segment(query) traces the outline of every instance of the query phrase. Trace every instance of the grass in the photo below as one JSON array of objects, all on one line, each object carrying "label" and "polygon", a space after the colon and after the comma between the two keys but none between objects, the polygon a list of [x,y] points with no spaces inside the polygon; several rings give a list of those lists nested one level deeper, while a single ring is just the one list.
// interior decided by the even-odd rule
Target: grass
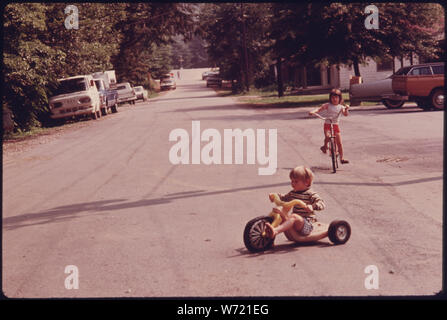
[{"label": "grass", "polygon": [[159,93],[155,91],[149,91],[148,89],[148,99],[154,98],[159,96]]},{"label": "grass", "polygon": [[19,141],[32,137],[45,134],[50,130],[54,128],[55,127],[33,127],[26,131],[23,131],[19,130],[18,132],[14,132],[6,133],[3,136],[3,141]]},{"label": "grass", "polygon": [[[10,142],[21,141],[28,138],[37,137],[35,136],[50,134],[56,130],[61,130],[62,128],[66,128],[76,124],[83,120],[67,120],[63,123],[58,123],[56,120],[47,125],[43,125],[42,127],[38,126],[31,127],[29,130],[19,130],[16,132],[5,132],[3,135],[3,141]],[[157,91],[148,92],[148,96],[149,100],[157,97],[160,95]]]},{"label": "grass", "polygon": [[[279,98],[277,95],[277,91],[271,88],[261,89],[251,88],[249,92],[234,94],[228,89],[221,89],[217,90],[219,96],[226,97],[236,97],[241,102],[255,106],[277,108],[288,108],[311,107],[317,107],[324,103],[328,102],[328,93],[323,94],[301,95],[286,93],[283,97]],[[349,93],[342,93],[345,103],[349,104]],[[378,103],[370,102],[363,102],[362,105],[375,105]]]}]

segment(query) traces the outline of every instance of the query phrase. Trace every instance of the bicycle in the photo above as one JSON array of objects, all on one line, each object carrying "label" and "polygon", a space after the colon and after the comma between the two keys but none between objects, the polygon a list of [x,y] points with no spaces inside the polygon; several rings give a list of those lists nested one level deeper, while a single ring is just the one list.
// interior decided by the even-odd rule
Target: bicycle
[{"label": "bicycle", "polygon": [[335,174],[338,167],[338,155],[336,139],[333,127],[333,120],[328,118],[323,117],[317,113],[312,113],[312,115],[314,115],[325,121],[328,120],[330,121],[330,137],[329,147],[332,164],[333,172]]}]

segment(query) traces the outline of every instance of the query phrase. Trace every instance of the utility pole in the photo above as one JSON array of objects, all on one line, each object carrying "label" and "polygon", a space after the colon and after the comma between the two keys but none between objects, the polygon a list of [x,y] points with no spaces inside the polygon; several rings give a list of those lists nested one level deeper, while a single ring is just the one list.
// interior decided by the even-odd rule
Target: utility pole
[{"label": "utility pole", "polygon": [[246,90],[248,93],[249,89],[249,76],[248,72],[249,72],[248,62],[248,58],[246,42],[246,32],[245,27],[244,12],[243,8],[244,4],[242,3],[240,4],[241,12],[242,34],[242,44],[244,60],[244,64],[243,64],[245,69],[244,72],[245,76],[244,77]]},{"label": "utility pole", "polygon": [[179,59],[180,65],[180,69],[183,69],[183,65],[182,64],[184,60],[182,55],[180,55]]}]

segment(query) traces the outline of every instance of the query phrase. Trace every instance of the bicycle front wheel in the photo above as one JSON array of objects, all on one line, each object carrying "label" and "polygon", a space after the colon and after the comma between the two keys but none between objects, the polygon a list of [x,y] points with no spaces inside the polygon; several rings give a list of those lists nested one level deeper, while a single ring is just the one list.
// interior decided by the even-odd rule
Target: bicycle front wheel
[{"label": "bicycle front wheel", "polygon": [[331,138],[330,143],[331,157],[332,163],[333,173],[336,173],[336,170],[338,166],[337,155],[336,144],[333,138],[332,140]]}]

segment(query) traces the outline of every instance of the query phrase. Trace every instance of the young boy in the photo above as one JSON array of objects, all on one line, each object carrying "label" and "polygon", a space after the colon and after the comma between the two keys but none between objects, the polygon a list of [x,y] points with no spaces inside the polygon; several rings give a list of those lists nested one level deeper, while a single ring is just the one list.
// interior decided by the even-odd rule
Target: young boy
[{"label": "young boy", "polygon": [[290,201],[294,199],[302,200],[307,206],[305,209],[298,206],[294,206],[293,213],[286,217],[282,218],[286,220],[282,224],[275,228],[269,223],[266,224],[266,233],[270,238],[274,238],[279,233],[284,232],[292,228],[302,235],[305,236],[309,235],[313,229],[312,223],[311,223],[315,216],[314,211],[325,209],[325,204],[319,195],[311,189],[314,176],[313,172],[309,168],[302,166],[298,166],[290,172],[289,176],[291,180],[291,185],[293,189],[289,193],[284,196],[280,195],[281,201]]},{"label": "young boy", "polygon": [[[344,158],[343,147],[341,137],[340,129],[338,123],[338,119],[341,112],[344,116],[348,116],[348,112],[349,106],[343,105],[343,100],[341,92],[339,89],[332,89],[329,96],[329,103],[325,103],[320,107],[308,113],[312,115],[316,113],[320,113],[322,111],[326,111],[327,115],[326,118],[332,120],[335,136],[335,138],[341,161],[342,164],[346,164],[350,162]],[[320,148],[323,153],[327,153],[328,144],[330,140],[330,120],[326,120],[324,124],[324,135],[325,137],[323,146]]]}]

